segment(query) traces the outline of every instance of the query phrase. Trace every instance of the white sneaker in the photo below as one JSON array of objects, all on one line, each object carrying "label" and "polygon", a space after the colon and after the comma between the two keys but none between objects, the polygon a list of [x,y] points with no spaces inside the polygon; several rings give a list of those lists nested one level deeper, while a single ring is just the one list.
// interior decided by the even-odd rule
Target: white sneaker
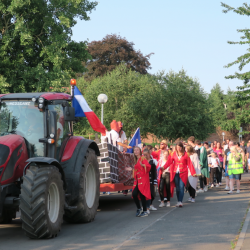
[{"label": "white sneaker", "polygon": [[188,201],[191,201],[192,200],[191,196],[189,199],[188,197]]},{"label": "white sneaker", "polygon": [[180,203],[181,202],[177,202],[176,207],[179,207]]},{"label": "white sneaker", "polygon": [[202,189],[200,189],[196,192],[199,193],[204,193],[204,190]]},{"label": "white sneaker", "polygon": [[214,186],[214,184],[211,184],[211,188],[215,187]]},{"label": "white sneaker", "polygon": [[161,202],[159,206],[160,208],[165,207],[165,204]]},{"label": "white sneaker", "polygon": [[192,198],[191,201],[193,204],[195,201],[195,199]]},{"label": "white sneaker", "polygon": [[148,209],[147,208],[147,213],[150,214],[150,210]]},{"label": "white sneaker", "polygon": [[167,202],[167,203],[166,207],[170,207],[170,202]]},{"label": "white sneaker", "polygon": [[239,194],[240,192],[240,190],[237,190],[236,193]]},{"label": "white sneaker", "polygon": [[151,205],[149,209],[149,210],[154,211],[156,211],[158,209],[156,208],[152,205]]},{"label": "white sneaker", "polygon": [[179,207],[183,207],[183,206],[182,202],[179,202]]},{"label": "white sneaker", "polygon": [[232,194],[233,192],[234,191],[229,191],[228,194]]},{"label": "white sneaker", "polygon": [[205,193],[206,192],[208,191],[208,187],[206,185],[204,188]]},{"label": "white sneaker", "polygon": [[219,187],[219,184],[217,184],[216,187]]},{"label": "white sneaker", "polygon": [[224,190],[230,190],[228,186],[226,186]]},{"label": "white sneaker", "polygon": [[219,186],[222,186],[221,182],[220,184],[219,182]]}]

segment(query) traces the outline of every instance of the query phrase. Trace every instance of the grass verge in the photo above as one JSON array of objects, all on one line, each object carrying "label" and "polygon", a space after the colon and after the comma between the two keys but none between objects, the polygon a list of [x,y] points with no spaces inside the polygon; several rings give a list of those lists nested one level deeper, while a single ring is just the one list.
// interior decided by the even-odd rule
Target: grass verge
[{"label": "grass verge", "polygon": [[237,244],[239,237],[240,234],[244,224],[246,217],[250,207],[250,203],[249,201],[248,207],[244,216],[243,221],[242,219],[241,225],[239,229],[238,233],[234,240],[231,241],[231,249],[234,250]]}]

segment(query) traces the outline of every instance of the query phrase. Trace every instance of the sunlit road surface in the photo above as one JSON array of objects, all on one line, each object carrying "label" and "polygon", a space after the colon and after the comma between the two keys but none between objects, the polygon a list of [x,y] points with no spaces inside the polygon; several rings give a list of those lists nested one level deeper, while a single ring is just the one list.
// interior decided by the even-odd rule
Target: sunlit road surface
[{"label": "sunlit road surface", "polygon": [[131,191],[126,197],[121,193],[111,193],[111,195],[101,195],[100,204],[97,215],[94,222],[83,224],[69,224],[65,222],[62,226],[62,230],[56,238],[43,240],[32,240],[26,237],[21,227],[21,221],[19,217],[10,224],[6,225],[0,225],[0,250],[24,249],[29,250],[33,249],[40,250],[65,249],[63,250],[101,249],[175,249],[209,250],[214,249],[226,250],[230,249],[230,243],[237,235],[248,206],[250,195],[250,174],[244,174],[241,193],[229,195],[224,191],[225,183],[219,188],[214,188],[205,193],[199,194],[196,198],[196,203],[187,203],[188,195],[185,193],[183,208],[175,208],[176,200],[175,195],[171,202],[171,208],[158,208],[159,202],[159,196],[156,197],[154,204],[158,209],[157,211],[152,211],[148,217],[140,218],[135,217],[136,208],[131,197]]}]

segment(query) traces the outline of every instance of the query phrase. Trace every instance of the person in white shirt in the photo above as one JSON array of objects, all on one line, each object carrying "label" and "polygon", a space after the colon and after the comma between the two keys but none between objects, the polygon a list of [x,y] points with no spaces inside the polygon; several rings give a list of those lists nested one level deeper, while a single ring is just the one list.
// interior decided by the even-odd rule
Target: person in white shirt
[{"label": "person in white shirt", "polygon": [[219,158],[218,158],[216,153],[212,152],[214,153],[211,153],[211,157],[212,156],[210,159],[211,161],[209,165],[210,165],[211,171],[210,177],[211,187],[214,187],[214,176],[216,177],[217,183],[216,187],[219,187],[219,183],[218,174],[219,171],[218,168],[220,164],[220,162]]},{"label": "person in white shirt", "polygon": [[[127,146],[127,139],[125,131],[123,129],[123,123],[121,121],[118,121],[117,125],[118,123],[119,133],[119,139],[118,137],[117,142],[119,142],[123,144],[126,144]],[[128,149],[127,148],[120,145],[118,145],[118,149],[122,152],[124,152]]]}]

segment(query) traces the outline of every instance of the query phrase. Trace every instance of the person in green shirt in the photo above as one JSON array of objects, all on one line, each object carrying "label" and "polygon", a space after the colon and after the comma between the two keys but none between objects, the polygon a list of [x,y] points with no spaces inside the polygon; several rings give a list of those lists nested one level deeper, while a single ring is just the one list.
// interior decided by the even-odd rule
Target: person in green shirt
[{"label": "person in green shirt", "polygon": [[199,152],[199,158],[200,162],[199,162],[201,170],[200,183],[200,190],[197,191],[197,193],[200,193],[208,190],[207,185],[207,178],[209,178],[209,172],[208,165],[207,152],[205,147],[203,146],[201,146],[201,142],[200,140],[196,140],[195,142],[196,146],[196,151],[198,148]]}]

